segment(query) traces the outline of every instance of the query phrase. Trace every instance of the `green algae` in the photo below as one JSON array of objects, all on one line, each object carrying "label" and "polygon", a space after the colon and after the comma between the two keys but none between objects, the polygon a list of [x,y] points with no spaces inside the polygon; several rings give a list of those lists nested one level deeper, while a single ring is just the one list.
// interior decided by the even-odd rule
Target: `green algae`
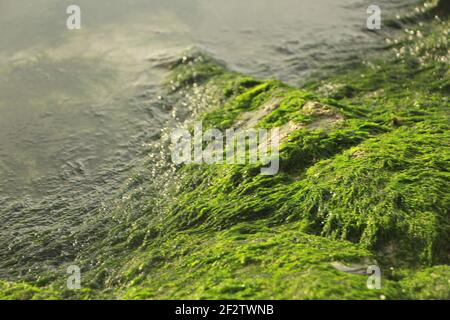
[{"label": "green algae", "polygon": [[[138,284],[125,291],[123,298],[154,298],[177,299],[181,298],[204,299],[259,299],[323,299],[356,298],[379,299],[384,295],[393,298],[396,294],[395,288],[388,284],[383,291],[369,290],[366,285],[367,277],[339,272],[330,265],[334,261],[353,262],[371,258],[371,254],[363,248],[347,242],[333,241],[305,234],[297,230],[296,226],[271,228],[259,224],[257,228],[252,224],[238,224],[231,228],[214,234],[200,233],[195,235],[182,233],[170,242],[176,249],[159,248],[169,254],[164,259],[165,263],[160,267],[154,277],[144,278],[138,276],[134,279]],[[178,247],[186,248],[188,244],[189,251],[182,252]],[[146,264],[146,259],[142,258],[142,263]]]},{"label": "green algae", "polygon": [[[136,186],[107,217],[113,220],[111,228],[96,236],[98,240],[88,250],[89,254],[78,257],[76,262],[83,266],[83,291],[66,290],[64,277],[51,278],[40,284],[0,282],[0,299],[107,298],[141,299],[450,299],[450,231],[449,122],[448,19],[427,20],[421,27],[406,31],[406,37],[390,44],[381,58],[359,63],[324,80],[311,82],[301,89],[290,87],[276,80],[260,80],[227,70],[223,65],[202,54],[187,55],[172,65],[172,73],[166,84],[170,95],[177,99],[194,95],[193,91],[209,94],[213,105],[198,115],[205,127],[223,129],[242,126],[246,118],[254,119],[254,127],[273,128],[289,127],[280,146],[281,170],[276,176],[260,176],[260,165],[186,165],[178,167],[163,210],[142,195],[150,189],[143,175],[133,176],[128,184]],[[348,265],[379,266],[382,272],[382,289],[367,289],[368,275],[343,272],[332,265],[336,262]],[[87,234],[106,221],[102,220],[87,229]]]},{"label": "green algae", "polygon": [[56,298],[58,297],[57,293],[47,289],[47,290],[31,285],[27,283],[13,283],[4,281],[0,281],[0,300],[13,300],[48,299]]},{"label": "green algae", "polygon": [[[320,82],[304,91],[291,88],[271,80],[261,81],[245,79],[250,85],[243,88],[239,84],[243,76],[227,74],[228,84],[224,104],[202,116],[208,126],[220,128],[239,126],[239,114],[254,111],[277,98],[277,107],[262,118],[256,126],[279,127],[291,121],[300,125],[281,146],[282,172],[276,177],[259,177],[257,166],[211,166],[207,167],[187,166],[180,170],[181,180],[179,189],[183,191],[176,201],[167,220],[171,230],[196,230],[201,233],[220,232],[241,224],[252,224],[259,229],[268,228],[274,233],[285,224],[297,225],[300,235],[316,234],[323,242],[327,238],[343,243],[355,243],[369,251],[385,268],[400,268],[407,275],[399,281],[386,269],[389,292],[371,297],[406,298],[443,298],[445,294],[420,293],[420,285],[407,279],[425,278],[431,275],[416,270],[430,265],[449,262],[449,197],[446,191],[449,187],[448,110],[447,82],[448,78],[447,60],[438,58],[446,53],[442,37],[436,36],[447,32],[448,25],[439,22],[424,38],[404,40],[399,46],[417,45],[423,48],[413,54],[407,50],[399,50],[405,55],[365,64],[358,65],[353,71],[328,80],[328,87],[339,88],[338,92],[323,96]],[[186,286],[190,291],[179,296],[173,292],[164,297],[210,297],[344,298],[355,297],[366,298],[364,285],[353,289],[349,297],[333,285],[326,287],[319,284],[306,295],[299,295],[275,280],[281,292],[272,287],[269,292],[258,295],[262,290],[257,281],[234,280],[243,268],[239,267],[233,274],[229,273],[203,295],[190,285],[203,278],[192,270],[187,274],[194,274],[190,284],[179,284],[177,275],[173,280],[173,289]],[[308,114],[302,109],[310,101],[316,101],[343,120],[327,127],[309,125],[319,120],[321,114]],[[250,261],[255,264],[277,255],[267,250],[263,255],[235,257],[236,261]],[[295,273],[278,266],[277,273],[294,277]],[[153,297],[154,293],[131,289],[134,294]],[[264,274],[265,268],[261,268],[257,271],[243,271],[254,276]],[[314,277],[303,281],[302,288],[308,288]],[[317,270],[323,271],[326,279],[325,267],[317,263]],[[228,262],[220,268],[232,269],[232,263]],[[446,284],[446,272],[438,276]],[[201,283],[207,282],[211,274],[221,273],[212,271]],[[326,292],[336,290],[336,296]],[[278,279],[271,273],[269,279]],[[283,247],[279,242],[273,247]],[[219,290],[224,284],[225,292]],[[196,68],[194,63],[187,68]],[[317,253],[309,252],[313,258]]]},{"label": "green algae", "polygon": [[445,300],[450,300],[450,267],[447,265],[437,265],[439,266],[430,267],[416,273],[410,277],[406,277],[400,282],[404,292],[409,296],[424,300],[434,299]]},{"label": "green algae", "polygon": [[[73,297],[73,292],[61,290],[57,288],[48,287],[44,287],[36,285],[32,285],[28,283],[24,282],[16,282],[0,281],[0,300],[52,300],[65,299]],[[80,299],[87,299],[88,295],[86,294],[87,290],[81,290],[80,293],[77,297]]]},{"label": "green algae", "polygon": [[392,132],[372,138],[328,160],[323,161],[308,169],[305,179],[299,182],[298,191],[283,210],[291,215],[307,219],[311,224],[310,229],[330,237],[360,242],[374,248],[381,255],[385,253],[398,263],[429,263],[440,261],[448,263],[449,239],[448,218],[449,198],[447,192],[449,185],[449,173],[447,172],[449,156],[447,142],[450,138],[443,128],[429,123],[422,123],[409,128],[400,128]]}]

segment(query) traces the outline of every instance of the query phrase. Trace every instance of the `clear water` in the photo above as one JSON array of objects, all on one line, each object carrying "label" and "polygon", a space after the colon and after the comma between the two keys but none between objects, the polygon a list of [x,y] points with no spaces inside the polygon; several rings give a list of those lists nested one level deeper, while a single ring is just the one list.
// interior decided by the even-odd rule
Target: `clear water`
[{"label": "clear water", "polygon": [[[351,0],[140,0],[78,0],[82,15],[82,30],[69,31],[66,27],[66,9],[73,1],[49,0],[0,0],[0,224],[0,276],[7,277],[28,272],[29,262],[58,261],[58,257],[65,255],[64,239],[89,215],[112,198],[127,175],[127,171],[139,157],[142,146],[157,139],[161,130],[172,123],[172,114],[158,104],[159,84],[166,71],[156,66],[179,55],[188,48],[195,46],[226,62],[231,68],[260,77],[278,78],[293,84],[299,83],[312,72],[354,59],[370,52],[382,45],[382,37],[365,30],[366,8],[373,1]],[[410,0],[379,0],[384,16],[392,16],[416,1]],[[19,261],[28,261],[18,267]]]}]

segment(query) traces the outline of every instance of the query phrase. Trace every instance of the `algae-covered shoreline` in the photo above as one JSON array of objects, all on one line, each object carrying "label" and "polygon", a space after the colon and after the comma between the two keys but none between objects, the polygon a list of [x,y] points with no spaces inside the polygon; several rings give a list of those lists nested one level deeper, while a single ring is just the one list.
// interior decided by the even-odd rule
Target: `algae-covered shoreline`
[{"label": "algae-covered shoreline", "polygon": [[[357,62],[322,80],[312,80],[301,88],[295,88],[274,80],[261,80],[234,72],[202,53],[193,53],[172,64],[171,75],[167,82],[167,99],[189,103],[197,98],[207,109],[197,110],[205,127],[224,129],[249,125],[268,129],[279,128],[283,132],[280,151],[281,163],[280,173],[274,176],[260,176],[260,165],[186,165],[173,168],[168,179],[174,179],[166,191],[163,208],[142,195],[151,187],[143,174],[133,175],[128,183],[136,186],[136,191],[119,200],[120,204],[103,218],[113,220],[75,262],[83,271],[82,290],[68,290],[64,267],[59,275],[43,274],[33,282],[0,282],[0,299],[78,299],[101,298],[137,299],[450,299],[450,179],[449,94],[450,90],[448,1],[440,1],[438,7],[428,4],[409,16],[398,19],[391,25],[405,29],[405,35],[397,39],[388,39],[386,50],[370,60]],[[348,270],[366,270],[371,264],[381,267],[381,289],[368,289],[366,274]],[[86,231],[96,233],[99,223]]]}]

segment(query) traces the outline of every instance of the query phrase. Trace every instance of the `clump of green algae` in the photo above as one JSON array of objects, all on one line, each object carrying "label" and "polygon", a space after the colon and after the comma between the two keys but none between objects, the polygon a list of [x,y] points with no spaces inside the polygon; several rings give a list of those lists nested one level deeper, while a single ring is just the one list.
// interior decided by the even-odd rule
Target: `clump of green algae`
[{"label": "clump of green algae", "polygon": [[[184,165],[177,169],[177,179],[170,190],[172,198],[165,210],[157,215],[145,205],[136,220],[125,218],[104,235],[105,240],[92,249],[98,263],[89,269],[86,257],[79,257],[79,264],[85,266],[84,290],[74,292],[67,289],[62,281],[49,282],[44,280],[35,284],[0,282],[0,298],[26,299],[41,298],[210,299],[244,298],[250,299],[450,299],[450,267],[449,166],[450,154],[448,95],[450,90],[448,34],[450,26],[445,14],[428,21],[420,16],[420,26],[405,30],[407,34],[403,40],[388,41],[388,48],[382,58],[356,64],[325,80],[311,82],[300,89],[290,87],[276,80],[260,80],[230,71],[203,54],[192,54],[176,63],[167,84],[173,96],[181,97],[200,89],[214,95],[215,106],[200,115],[205,127],[224,129],[240,125],[253,115],[256,128],[289,128],[280,146],[281,170],[276,176],[260,176],[260,165]],[[344,272],[333,267],[335,263],[364,266],[376,264],[382,268],[382,288],[374,291],[367,288],[367,275]],[[133,196],[112,211],[123,217]]]}]

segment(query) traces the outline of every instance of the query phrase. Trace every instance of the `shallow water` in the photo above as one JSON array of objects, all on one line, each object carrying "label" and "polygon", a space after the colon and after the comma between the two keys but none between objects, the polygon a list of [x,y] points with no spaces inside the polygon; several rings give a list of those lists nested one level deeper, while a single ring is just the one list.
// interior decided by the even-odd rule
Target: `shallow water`
[{"label": "shallow water", "polygon": [[[383,45],[382,36],[365,31],[366,9],[372,1],[350,0],[227,0],[182,0],[76,1],[82,11],[82,29],[71,31],[66,28],[66,7],[74,1],[40,0],[26,1],[0,0],[0,219],[2,226],[0,233],[0,276],[10,276],[22,267],[28,270],[29,261],[53,261],[66,254],[63,246],[48,246],[59,241],[100,205],[113,197],[127,175],[127,171],[140,156],[141,146],[158,139],[161,129],[173,123],[172,114],[158,104],[159,84],[166,71],[156,66],[179,55],[189,47],[196,46],[224,61],[233,69],[261,77],[274,77],[296,85],[313,72],[353,60],[358,56],[368,54]],[[385,16],[392,16],[415,1],[401,0],[378,0]],[[37,233],[45,235],[44,240],[35,241]],[[28,261],[18,268],[19,260]],[[10,259],[12,255],[20,255],[20,259]]]}]

